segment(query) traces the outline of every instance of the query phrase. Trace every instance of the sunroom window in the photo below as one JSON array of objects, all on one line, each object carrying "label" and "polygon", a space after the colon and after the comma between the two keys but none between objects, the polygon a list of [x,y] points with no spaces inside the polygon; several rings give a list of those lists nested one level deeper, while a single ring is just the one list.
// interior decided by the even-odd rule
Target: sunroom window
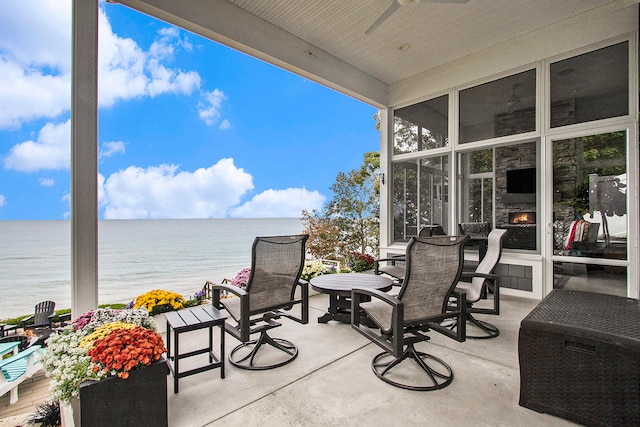
[{"label": "sunroom window", "polygon": [[417,236],[421,227],[431,225],[441,225],[444,230],[448,230],[449,188],[449,156],[440,156],[436,157],[397,162],[392,163],[393,183],[393,231],[394,241],[406,241],[413,236]]},{"label": "sunroom window", "polygon": [[460,153],[458,185],[460,189],[460,212],[459,219],[460,223],[479,222],[488,223],[490,228],[501,228],[509,230],[502,243],[505,249],[529,250],[538,250],[538,190],[537,143],[533,141],[492,148]]},{"label": "sunroom window", "polygon": [[492,228],[493,224],[493,182],[494,178],[493,165],[493,149],[485,149],[460,154],[460,171],[459,188],[461,188],[461,199],[460,222],[466,223],[487,222]]},{"label": "sunroom window", "polygon": [[459,94],[459,143],[466,143],[535,131],[536,127],[536,71],[532,70],[520,73],[462,90]]},{"label": "sunroom window", "polygon": [[554,239],[554,255],[560,255],[597,258],[626,259],[627,243],[627,199],[626,132],[614,132],[577,138],[553,141]]},{"label": "sunroom window", "polygon": [[550,64],[550,104],[551,128],[603,119],[627,115],[629,110],[628,41]]},{"label": "sunroom window", "polygon": [[449,146],[448,129],[448,95],[445,95],[395,110],[394,115],[394,155],[402,154]]}]

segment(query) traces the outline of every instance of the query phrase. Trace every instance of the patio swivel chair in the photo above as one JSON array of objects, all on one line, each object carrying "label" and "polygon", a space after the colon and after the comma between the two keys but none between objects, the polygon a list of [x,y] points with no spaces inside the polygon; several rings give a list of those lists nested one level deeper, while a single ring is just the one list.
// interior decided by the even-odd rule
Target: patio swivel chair
[{"label": "patio swivel chair", "polygon": [[[403,255],[392,256],[392,257],[375,260],[374,265],[374,273],[379,275],[381,274],[385,274],[393,278],[396,284],[400,285],[404,279],[405,271],[405,256]],[[419,231],[418,237],[444,236],[446,234],[442,226],[438,224],[430,225],[421,227]]]},{"label": "patio swivel chair", "polygon": [[500,287],[499,276],[493,274],[501,256],[502,250],[502,242],[507,230],[503,229],[494,229],[488,234],[487,251],[484,257],[473,272],[463,272],[455,290],[466,293],[467,313],[467,321],[481,331],[479,335],[472,335],[468,332],[474,333],[467,324],[467,338],[496,338],[499,334],[499,328],[487,322],[478,319],[472,314],[486,314],[499,315],[500,311],[499,300],[499,293]]},{"label": "patio swivel chair", "polygon": [[[224,307],[235,323],[226,321],[225,330],[242,343],[229,353],[229,362],[239,368],[251,370],[264,370],[282,366],[297,358],[298,348],[288,340],[271,337],[267,332],[281,325],[277,320],[284,316],[302,324],[308,324],[308,283],[300,279],[305,257],[305,245],[309,235],[289,235],[291,236],[257,237],[254,241],[252,250],[251,273],[245,289],[228,284],[213,284],[211,288],[213,293],[212,302],[217,309]],[[220,298],[222,290],[234,296],[224,299]],[[300,314],[290,312],[295,305],[300,305]],[[252,339],[252,334],[259,334],[258,338]]]},{"label": "patio swivel chair", "polygon": [[[425,238],[411,238],[406,251],[406,273],[401,289],[396,297],[379,291],[356,288],[352,289],[352,328],[385,350],[373,358],[372,368],[377,377],[394,386],[410,390],[426,391],[440,389],[450,384],[453,378],[453,372],[448,364],[435,356],[416,350],[415,345],[430,338],[426,333],[432,330],[460,342],[465,341],[465,295],[454,290],[462,270],[463,260],[463,246],[468,236],[444,236]],[[439,324],[448,319],[453,319],[462,326],[454,331]],[[378,328],[367,328],[363,321],[366,315]],[[450,309],[452,298],[457,300],[456,310]],[[411,358],[415,363],[405,363]]]}]

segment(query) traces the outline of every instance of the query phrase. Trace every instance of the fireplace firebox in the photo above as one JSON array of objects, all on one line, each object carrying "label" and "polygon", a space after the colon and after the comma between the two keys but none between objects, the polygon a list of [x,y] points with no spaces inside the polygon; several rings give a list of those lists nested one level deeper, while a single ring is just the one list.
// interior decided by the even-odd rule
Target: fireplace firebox
[{"label": "fireplace firebox", "polygon": [[509,224],[515,225],[520,224],[536,224],[536,212],[510,212],[508,215],[508,220]]},{"label": "fireplace firebox", "polygon": [[527,212],[518,211],[518,212],[508,212],[508,223],[500,225],[499,228],[507,229],[508,231],[503,241],[503,247],[510,249],[536,250],[537,244],[536,212],[526,211]]}]

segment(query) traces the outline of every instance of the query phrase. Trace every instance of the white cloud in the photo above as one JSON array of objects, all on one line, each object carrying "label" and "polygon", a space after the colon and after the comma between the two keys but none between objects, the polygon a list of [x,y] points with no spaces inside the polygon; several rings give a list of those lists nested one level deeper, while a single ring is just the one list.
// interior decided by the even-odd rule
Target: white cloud
[{"label": "white cloud", "polygon": [[32,172],[43,169],[52,170],[69,169],[70,163],[70,119],[65,122],[57,124],[53,123],[48,123],[40,130],[36,141],[30,140],[16,145],[11,148],[8,155],[4,158],[3,162],[5,169],[11,169],[23,172]]},{"label": "white cloud", "polygon": [[229,120],[225,119],[220,123],[219,128],[221,130],[225,130],[230,128],[231,126],[231,124]]},{"label": "white cloud", "polygon": [[0,104],[6,108],[0,108],[0,129],[11,129],[20,127],[24,122],[39,118],[54,118],[70,109],[71,29],[71,0],[26,0],[18,2],[5,1],[0,3]]},{"label": "white cloud", "polygon": [[71,0],[20,0],[19,2],[11,1],[0,1],[0,50],[6,52],[14,61],[22,66],[48,67],[64,74],[70,72],[71,60],[71,26],[72,22],[71,7]]},{"label": "white cloud", "polygon": [[4,195],[0,194],[0,207],[2,207],[6,205],[6,199]]},{"label": "white cloud", "polygon": [[105,12],[101,8],[99,19],[99,100],[101,106],[110,106],[119,100],[125,100],[142,96],[149,96],[153,97],[165,93],[174,93],[189,94],[200,87],[201,81],[199,74],[194,71],[184,71],[177,69],[167,68],[162,62],[170,62],[174,55],[176,46],[185,46],[191,50],[191,45],[187,42],[183,42],[177,29],[173,28],[164,28],[159,31],[159,36],[152,44],[147,52],[143,51],[133,39],[120,37],[114,33]]},{"label": "white cloud", "polygon": [[19,128],[23,122],[35,119],[40,117],[53,118],[70,109],[70,77],[68,73],[60,75],[46,74],[44,71],[21,66],[0,53],[0,104],[11,108],[0,108],[0,129],[6,129]]},{"label": "white cloud", "polygon": [[239,203],[242,195],[254,188],[252,176],[241,168],[236,167],[232,159],[222,159],[208,168],[200,168],[193,172],[179,171],[178,166],[172,165],[151,166],[145,169],[132,166],[113,174],[106,179],[99,177],[103,183],[99,192],[99,205],[104,208],[104,219],[191,218],[208,218],[225,217],[229,208]]},{"label": "white cloud", "polygon": [[254,188],[252,176],[244,170],[235,166],[233,159],[222,159],[212,166],[191,171],[180,171],[178,166],[166,164],[144,168],[132,166],[106,177],[98,175],[98,201],[104,219],[200,218],[249,217],[300,217],[302,210],[320,210],[326,198],[317,191],[295,188],[283,190],[268,190],[257,195],[250,201],[239,205],[242,196]]},{"label": "white cloud", "polygon": [[212,92],[203,92],[202,95],[203,100],[200,103],[198,107],[199,113],[199,117],[208,125],[212,125],[217,122],[220,117],[220,112],[222,101],[226,99],[226,97],[223,92],[218,89],[214,89]]},{"label": "white cloud", "polygon": [[310,211],[314,209],[320,211],[326,198],[322,194],[315,190],[309,191],[303,188],[290,188],[283,190],[277,190],[269,189],[257,195],[250,201],[230,210],[231,217],[262,218],[300,217],[303,209]]},{"label": "white cloud", "polygon": [[99,153],[99,158],[108,158],[116,154],[123,154],[125,151],[125,143],[121,141],[112,141],[103,143]]},{"label": "white cloud", "polygon": [[[55,118],[70,111],[71,63],[71,2],[58,0],[25,0],[18,2],[0,2],[0,105],[12,107],[0,109],[0,129],[19,128],[23,123],[39,118]],[[201,78],[198,72],[168,67],[178,49],[192,51],[193,46],[174,26],[160,29],[156,39],[146,52],[132,38],[123,38],[114,33],[105,12],[101,6],[99,13],[99,106],[109,107],[120,101],[141,97],[152,97],[167,93],[188,94],[200,89]]]},{"label": "white cloud", "polygon": [[40,185],[46,187],[52,187],[54,184],[55,186],[55,180],[50,178],[43,178],[42,176],[39,180]]}]

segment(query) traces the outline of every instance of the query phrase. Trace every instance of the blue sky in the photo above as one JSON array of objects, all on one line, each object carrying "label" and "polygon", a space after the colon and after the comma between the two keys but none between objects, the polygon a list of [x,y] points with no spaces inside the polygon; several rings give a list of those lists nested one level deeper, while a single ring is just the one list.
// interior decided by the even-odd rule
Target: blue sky
[{"label": "blue sky", "polygon": [[[332,197],[329,188],[338,173],[361,166],[364,152],[379,150],[379,137],[374,121],[375,108],[253,58],[119,5],[101,3],[99,35],[99,216],[104,219],[263,217],[299,217],[302,209],[319,209]],[[70,0],[5,0],[0,3],[0,220],[35,219],[64,219],[69,217],[71,8]]]}]

